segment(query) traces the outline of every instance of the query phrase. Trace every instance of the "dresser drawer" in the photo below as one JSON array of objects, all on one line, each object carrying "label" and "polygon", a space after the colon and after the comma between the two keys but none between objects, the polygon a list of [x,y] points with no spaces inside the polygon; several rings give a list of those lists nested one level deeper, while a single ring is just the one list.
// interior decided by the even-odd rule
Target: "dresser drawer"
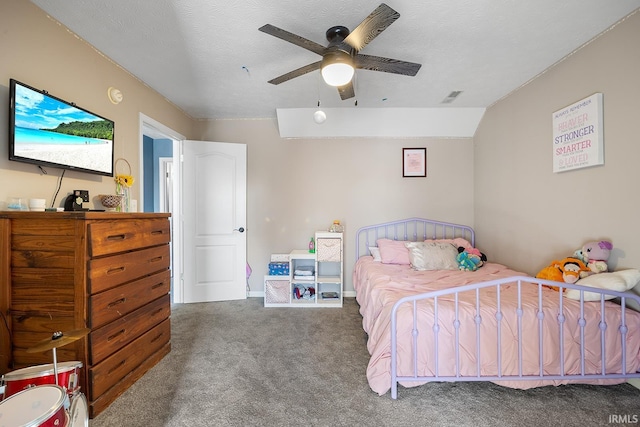
[{"label": "dresser drawer", "polygon": [[88,264],[88,291],[92,294],[100,292],[153,273],[168,269],[170,267],[169,244],[140,250],[107,257],[90,260]]},{"label": "dresser drawer", "polygon": [[152,301],[170,292],[170,283],[171,277],[170,270],[163,271],[143,278],[91,296],[89,309],[90,317],[88,326],[94,329],[119,318]]},{"label": "dresser drawer", "polygon": [[149,357],[170,341],[170,320],[166,319],[159,324],[112,355],[106,358],[105,360],[89,369],[89,375],[90,399],[95,400],[121,380]]},{"label": "dresser drawer", "polygon": [[95,365],[131,342],[162,321],[170,316],[170,297],[168,294],[100,328],[93,331],[89,334],[90,345],[89,358],[89,364]]},{"label": "dresser drawer", "polygon": [[114,222],[96,222],[88,224],[88,230],[89,240],[88,244],[90,257],[95,257],[163,244],[170,242],[170,232],[169,221],[166,219],[155,219],[153,220],[126,220]]}]

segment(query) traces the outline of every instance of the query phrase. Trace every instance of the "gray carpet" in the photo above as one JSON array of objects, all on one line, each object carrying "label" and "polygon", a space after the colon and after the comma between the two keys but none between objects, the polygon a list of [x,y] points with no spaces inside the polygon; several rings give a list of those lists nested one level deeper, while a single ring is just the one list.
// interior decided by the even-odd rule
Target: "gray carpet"
[{"label": "gray carpet", "polygon": [[358,306],[354,299],[346,299],[343,308],[264,308],[259,297],[243,301],[174,305],[172,315],[172,352],[90,423],[91,427],[154,426],[412,426],[418,425],[449,426],[559,425],[568,426],[610,425],[611,415],[640,416],[640,391],[628,384],[613,386],[574,386],[546,387],[529,390],[516,390],[487,383],[433,383],[411,388],[399,388],[399,400],[391,400],[389,393],[381,397],[369,389],[365,373],[368,357]]}]

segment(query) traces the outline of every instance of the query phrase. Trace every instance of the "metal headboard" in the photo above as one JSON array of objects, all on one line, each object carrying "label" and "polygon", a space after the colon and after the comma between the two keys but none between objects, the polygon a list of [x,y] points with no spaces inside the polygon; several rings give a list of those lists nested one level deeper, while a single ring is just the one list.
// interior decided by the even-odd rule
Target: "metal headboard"
[{"label": "metal headboard", "polygon": [[368,254],[368,248],[372,246],[376,246],[376,240],[382,238],[406,241],[420,241],[428,239],[442,239],[465,238],[475,247],[475,235],[474,231],[471,227],[463,225],[420,218],[410,218],[362,227],[356,232],[356,260],[361,256]]}]

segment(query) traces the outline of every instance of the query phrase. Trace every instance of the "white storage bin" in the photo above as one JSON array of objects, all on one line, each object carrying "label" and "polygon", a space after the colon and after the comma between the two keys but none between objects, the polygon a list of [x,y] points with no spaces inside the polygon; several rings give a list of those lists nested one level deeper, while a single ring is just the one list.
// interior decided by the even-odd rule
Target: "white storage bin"
[{"label": "white storage bin", "polygon": [[341,239],[337,238],[319,238],[316,243],[317,247],[316,250],[317,256],[317,260],[323,262],[341,262]]},{"label": "white storage bin", "polygon": [[272,304],[290,304],[290,283],[288,279],[286,280],[272,276],[266,276],[264,284],[264,300],[265,306]]}]

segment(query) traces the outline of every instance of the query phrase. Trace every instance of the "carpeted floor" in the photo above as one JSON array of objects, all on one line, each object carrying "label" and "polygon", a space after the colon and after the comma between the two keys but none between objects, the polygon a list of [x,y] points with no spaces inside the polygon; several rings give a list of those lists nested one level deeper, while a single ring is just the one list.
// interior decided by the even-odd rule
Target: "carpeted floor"
[{"label": "carpeted floor", "polygon": [[91,427],[180,426],[449,426],[475,426],[539,425],[586,426],[615,425],[610,421],[635,420],[640,424],[640,391],[628,384],[613,386],[567,386],[517,390],[486,383],[433,383],[418,387],[399,389],[399,398],[393,401],[388,393],[381,397],[369,389],[365,372],[369,357],[357,303],[352,298],[346,299],[343,308],[264,308],[262,298],[252,298],[242,301],[176,305],[172,307],[172,352],[115,401],[112,405],[90,422]]}]

